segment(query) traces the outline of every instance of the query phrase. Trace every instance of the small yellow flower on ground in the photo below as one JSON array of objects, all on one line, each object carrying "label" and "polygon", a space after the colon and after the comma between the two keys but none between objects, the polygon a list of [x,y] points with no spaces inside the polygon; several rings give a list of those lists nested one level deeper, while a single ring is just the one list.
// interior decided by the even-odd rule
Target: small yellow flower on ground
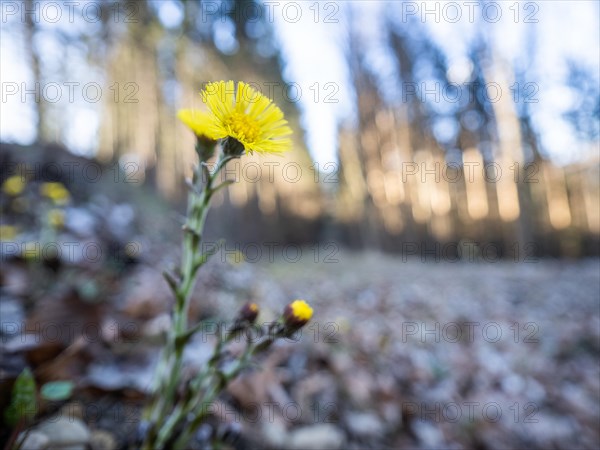
[{"label": "small yellow flower on ground", "polygon": [[292,132],[285,119],[282,111],[268,98],[245,83],[239,82],[236,89],[233,81],[219,81],[217,82],[209,83],[201,93],[203,101],[207,106],[211,113],[205,129],[209,136],[214,139],[232,138],[241,143],[247,153],[257,152],[278,154],[290,149],[293,143],[288,137]]},{"label": "small yellow flower on ground", "polygon": [[302,326],[308,322],[311,318],[313,314],[313,309],[306,301],[298,299],[287,305],[284,311],[284,317],[287,325],[293,328],[298,328]]},{"label": "small yellow flower on ground", "polygon": [[18,231],[17,227],[10,225],[0,225],[0,239],[4,242],[13,241],[17,235]]},{"label": "small yellow flower on ground", "polygon": [[2,186],[2,191],[6,194],[12,196],[16,196],[23,192],[26,185],[25,179],[19,175],[13,175],[5,180]]},{"label": "small yellow flower on ground", "polygon": [[24,259],[32,261],[39,261],[41,254],[41,247],[39,242],[31,241],[25,243],[21,248],[21,255]]},{"label": "small yellow flower on ground", "polygon": [[70,198],[70,194],[63,184],[59,182],[46,182],[41,185],[40,189],[40,193],[44,196],[48,198],[58,205],[64,205],[68,202]]},{"label": "small yellow flower on ground", "polygon": [[54,208],[47,213],[48,222],[52,227],[57,228],[62,227],[64,224],[64,213],[65,212],[60,209]]}]

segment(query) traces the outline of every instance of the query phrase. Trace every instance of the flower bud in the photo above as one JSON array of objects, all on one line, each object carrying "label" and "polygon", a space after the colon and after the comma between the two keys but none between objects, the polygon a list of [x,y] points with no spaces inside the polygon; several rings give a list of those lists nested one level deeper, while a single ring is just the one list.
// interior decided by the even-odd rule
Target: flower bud
[{"label": "flower bud", "polygon": [[283,315],[286,326],[292,329],[297,329],[305,325],[311,318],[313,314],[313,310],[307,302],[303,300],[295,300],[286,306]]},{"label": "flower bud", "polygon": [[228,339],[234,336],[238,333],[244,330],[253,325],[256,320],[259,313],[259,308],[256,303],[246,302],[240,309],[233,323],[231,328],[228,333]]},{"label": "flower bud", "polygon": [[238,319],[241,321],[245,321],[251,324],[254,323],[259,313],[259,308],[257,304],[248,302],[243,305],[238,314]]}]

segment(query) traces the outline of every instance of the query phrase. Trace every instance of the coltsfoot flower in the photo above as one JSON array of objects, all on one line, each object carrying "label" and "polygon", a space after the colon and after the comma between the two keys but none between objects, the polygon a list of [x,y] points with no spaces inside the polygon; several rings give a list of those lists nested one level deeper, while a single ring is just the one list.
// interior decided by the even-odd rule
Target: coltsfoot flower
[{"label": "coltsfoot flower", "polygon": [[64,213],[65,212],[60,209],[54,208],[49,211],[48,212],[47,216],[48,222],[51,226],[55,228],[59,228],[63,226],[64,224]]},{"label": "coltsfoot flower", "polygon": [[311,318],[313,314],[313,309],[305,300],[294,300],[294,301],[286,306],[283,314],[286,326],[293,329],[297,329],[305,325]]},{"label": "coltsfoot flower", "polygon": [[42,254],[39,242],[30,241],[23,244],[21,248],[21,255],[25,260],[38,261]]},{"label": "coltsfoot flower", "polygon": [[0,225],[0,239],[5,242],[12,241],[14,240],[18,233],[18,228],[14,226],[10,225]]},{"label": "coltsfoot flower", "polygon": [[26,185],[26,181],[19,175],[13,175],[5,180],[2,185],[2,191],[6,194],[10,196],[16,196],[22,193]]},{"label": "coltsfoot flower", "polygon": [[40,189],[40,193],[44,196],[48,198],[57,205],[64,205],[68,202],[70,198],[70,194],[63,184],[59,182],[46,182],[41,185]]},{"label": "coltsfoot flower", "polygon": [[[212,139],[220,139],[231,138],[238,142],[240,146],[228,144],[230,154],[241,155],[244,151],[252,154],[253,152],[278,154],[291,149],[292,141],[288,137],[292,132],[285,119],[282,111],[268,98],[245,83],[239,82],[236,89],[233,81],[210,82],[201,93],[202,99],[212,114],[209,115],[204,130]],[[241,149],[238,154],[231,151]]]}]

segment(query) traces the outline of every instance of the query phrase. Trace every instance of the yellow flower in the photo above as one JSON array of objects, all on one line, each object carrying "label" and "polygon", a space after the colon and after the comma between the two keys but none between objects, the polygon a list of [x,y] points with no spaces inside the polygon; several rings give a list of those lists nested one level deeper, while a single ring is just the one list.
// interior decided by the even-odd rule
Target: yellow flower
[{"label": "yellow flower", "polygon": [[57,228],[62,227],[64,224],[64,212],[60,209],[54,208],[49,211],[47,215],[48,221],[48,222],[52,227]]},{"label": "yellow flower", "polygon": [[211,112],[206,123],[206,132],[212,139],[221,139],[230,137],[242,144],[246,152],[272,153],[276,154],[281,153],[291,148],[292,142],[288,137],[293,131],[288,127],[282,111],[271,100],[244,83],[239,81],[236,91],[233,81],[220,81],[209,83],[201,93],[203,101]]},{"label": "yellow flower", "polygon": [[65,205],[69,201],[70,197],[69,191],[65,188],[63,184],[59,182],[46,182],[41,185],[40,189],[40,193],[44,196],[52,200],[55,204],[60,205]]},{"label": "yellow flower", "polygon": [[17,227],[10,225],[0,225],[0,239],[5,242],[14,240],[18,232],[18,231]]},{"label": "yellow flower", "polygon": [[183,109],[178,111],[177,116],[180,120],[194,132],[198,137],[203,138],[210,138],[207,129],[207,125],[211,119],[209,113],[196,110],[188,109]]},{"label": "yellow flower", "polygon": [[284,318],[287,325],[292,328],[298,328],[306,324],[311,318],[313,314],[313,310],[307,302],[303,300],[294,300],[291,304],[287,305],[284,311]]},{"label": "yellow flower", "polygon": [[21,248],[21,255],[24,259],[29,260],[38,260],[41,255],[41,247],[39,242],[31,241],[25,243]]},{"label": "yellow flower", "polygon": [[13,175],[5,180],[2,185],[2,189],[5,194],[12,196],[16,196],[20,194],[24,189],[26,185],[26,180],[19,175]]}]

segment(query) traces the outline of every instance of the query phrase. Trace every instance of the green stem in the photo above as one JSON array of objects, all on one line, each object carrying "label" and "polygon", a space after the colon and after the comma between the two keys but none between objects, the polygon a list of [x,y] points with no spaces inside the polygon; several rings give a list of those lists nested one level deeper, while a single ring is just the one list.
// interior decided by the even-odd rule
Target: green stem
[{"label": "green stem", "polygon": [[[234,378],[247,366],[254,349],[254,345],[248,343],[243,355],[237,363],[236,368],[227,374],[225,374],[218,370],[213,370],[211,374],[212,378],[212,386],[208,389],[206,394],[201,397],[201,401],[195,403],[193,410],[200,406],[200,410],[196,414],[194,418],[182,432],[176,441],[174,447],[176,449],[182,449],[186,448],[192,438],[194,433],[208,414],[210,409],[204,406],[213,402],[217,396],[227,385]],[[211,368],[216,369],[214,362]]]},{"label": "green stem", "polygon": [[279,323],[275,323],[270,326],[268,336],[259,342],[253,343],[248,338],[246,347],[240,358],[236,360],[234,368],[226,373],[222,372],[219,367],[223,347],[235,337],[237,333],[231,333],[224,337],[220,334],[212,355],[205,369],[196,378],[192,395],[183,404],[182,409],[177,411],[178,415],[174,421],[170,421],[162,428],[166,429],[160,431],[167,437],[173,430],[176,424],[182,421],[191,413],[195,412],[194,417],[181,432],[174,445],[173,449],[186,449],[194,433],[208,415],[210,408],[205,407],[215,400],[220,392],[248,366],[253,356],[266,350],[279,338],[283,336],[284,330]]},{"label": "green stem", "polygon": [[[169,283],[174,293],[175,303],[173,310],[173,326],[169,332],[166,345],[156,372],[157,383],[153,387],[153,399],[148,410],[145,414],[151,424],[145,441],[144,448],[149,449],[161,448],[168,439],[174,428],[185,415],[179,409],[173,410],[181,375],[184,349],[186,343],[190,337],[187,328],[187,318],[190,300],[198,270],[207,259],[197,257],[202,239],[203,231],[212,196],[215,191],[213,185],[219,172],[225,167],[226,163],[235,157],[229,156],[221,156],[218,160],[214,171],[210,174],[203,162],[198,166],[194,174],[194,183],[188,197],[188,207],[187,220],[184,226],[185,233],[182,245],[182,253],[181,276],[178,283]],[[206,185],[202,188],[202,173],[207,173]],[[171,415],[168,420],[169,427],[162,426],[167,415]]]}]

